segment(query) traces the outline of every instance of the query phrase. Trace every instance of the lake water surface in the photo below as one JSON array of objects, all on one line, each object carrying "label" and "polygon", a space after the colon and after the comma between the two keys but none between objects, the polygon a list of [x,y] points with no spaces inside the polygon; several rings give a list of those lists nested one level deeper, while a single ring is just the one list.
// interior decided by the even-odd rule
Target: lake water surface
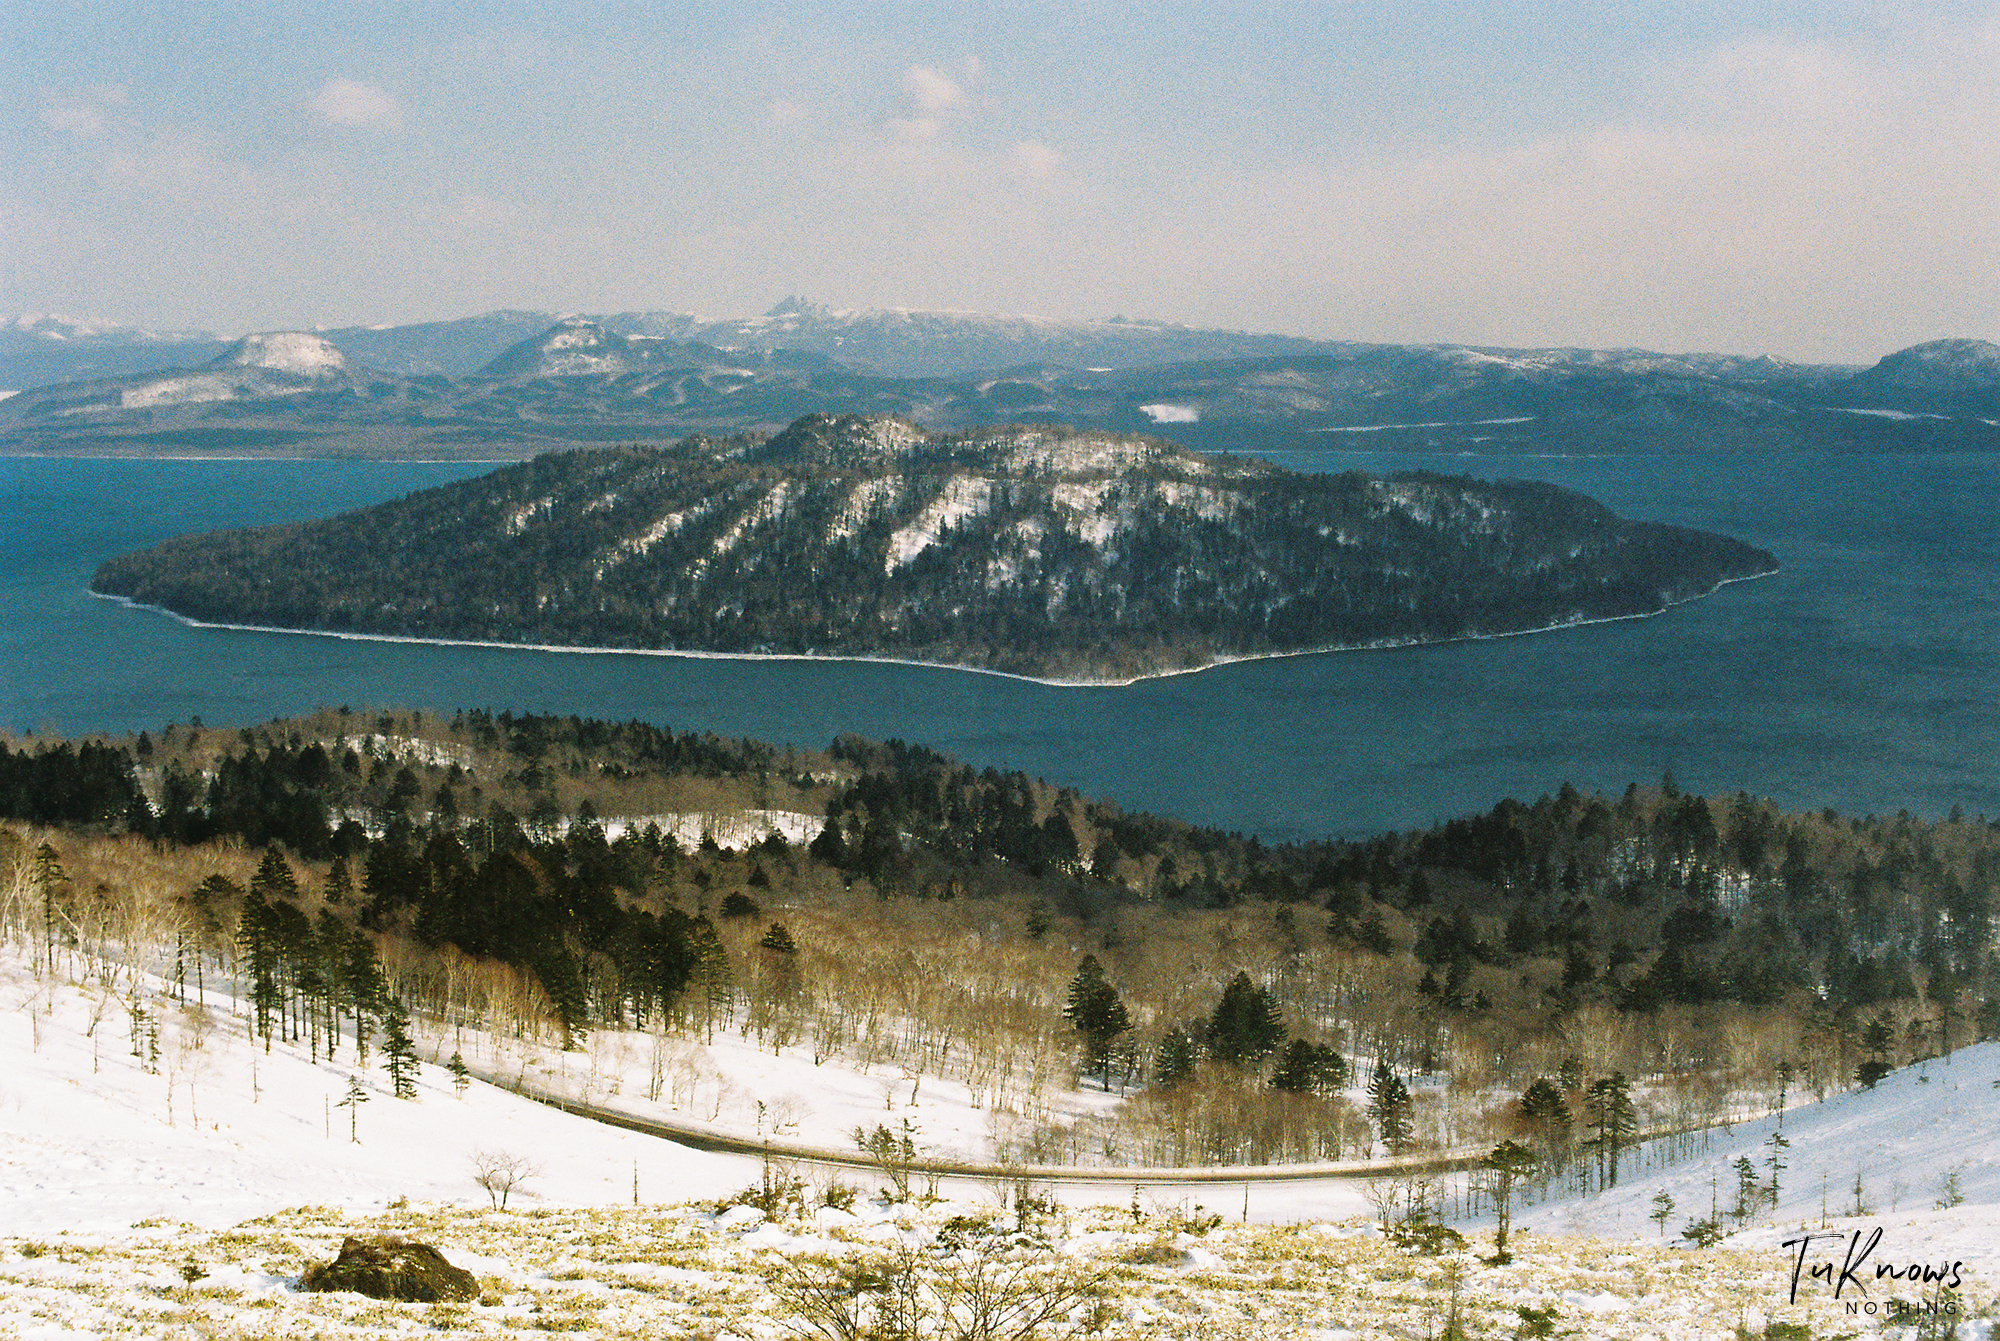
[{"label": "lake water surface", "polygon": [[2000,812],[2000,507],[2000,459],[1985,456],[1481,458],[1312,452],[1273,458],[1296,470],[1420,469],[1541,479],[1583,490],[1627,516],[1718,529],[1776,552],[1785,571],[1649,618],[1483,642],[1250,662],[1118,688],[1056,688],[980,674],[878,664],[733,661],[429,646],[205,629],[87,595],[87,579],[101,560],[179,533],[324,515],[491,469],[467,464],[0,459],[0,727],[18,731],[120,731],[190,719],[230,726],[331,705],[481,706],[629,718],[818,747],[842,731],[922,742],[976,764],[1020,768],[1120,803],[1280,839],[1408,826],[1555,789],[1564,780],[1613,792],[1671,770],[1686,788],[1750,791],[1788,804],[1855,811]]}]

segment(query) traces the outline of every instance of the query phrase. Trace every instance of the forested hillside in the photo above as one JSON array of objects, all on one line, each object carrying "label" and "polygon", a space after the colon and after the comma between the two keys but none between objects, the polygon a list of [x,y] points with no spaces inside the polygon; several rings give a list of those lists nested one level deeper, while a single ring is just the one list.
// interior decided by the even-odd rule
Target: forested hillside
[{"label": "forested hillside", "polygon": [[1619,519],[1591,499],[1550,485],[1421,475],[1303,475],[1244,458],[1203,457],[1151,439],[1037,427],[933,436],[898,420],[822,416],[804,418],[780,435],[555,455],[324,521],[184,538],[103,565],[92,588],[206,621],[463,640],[753,654],[893,657],[1065,680],[1128,679],[1249,656],[1483,636],[1652,612],[1777,567],[1774,556],[1724,536]]},{"label": "forested hillside", "polygon": [[[1588,1077],[1622,1074],[1654,1089],[1657,1120],[1696,1121],[1749,1092],[1795,1084],[1822,1093],[2000,1030],[1992,922],[2000,828],[1981,820],[1790,814],[1749,796],[1700,798],[1663,783],[1611,798],[1561,791],[1418,832],[1282,846],[1117,808],[1016,774],[974,769],[919,747],[844,739],[819,753],[637,725],[465,712],[451,719],[344,711],[237,732],[178,725],[125,742],[20,742],[0,750],[8,918],[35,924],[50,956],[88,953],[107,939],[166,936],[178,974],[248,981],[279,1028],[312,1037],[409,1009],[577,1042],[595,1028],[719,1031],[961,1079],[1014,1116],[1008,1138],[1023,1156],[1174,1162],[1351,1156],[1382,1134],[1344,1094],[1376,1064],[1423,1087],[1404,1141],[1443,1144],[1516,1121],[1474,1096],[1549,1081],[1579,1114]],[[1082,1079],[1132,1095],[1100,1132],[1039,1122],[1037,1096]]]}]

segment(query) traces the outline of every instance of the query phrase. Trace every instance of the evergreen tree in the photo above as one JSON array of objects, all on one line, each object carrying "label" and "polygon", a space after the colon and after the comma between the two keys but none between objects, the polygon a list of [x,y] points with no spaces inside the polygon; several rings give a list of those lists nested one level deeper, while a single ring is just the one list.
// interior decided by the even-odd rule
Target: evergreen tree
[{"label": "evergreen tree", "polygon": [[1156,1050],[1153,1065],[1154,1086],[1162,1090],[1172,1089],[1191,1078],[1199,1061],[1198,1047],[1192,1037],[1184,1030],[1176,1026],[1165,1031]]},{"label": "evergreen tree", "polygon": [[1391,1154],[1400,1154],[1408,1150],[1413,1142],[1412,1100],[1404,1084],[1390,1069],[1385,1061],[1378,1061],[1369,1087],[1369,1116],[1377,1130],[1380,1141]]},{"label": "evergreen tree", "polygon": [[262,1038],[268,1053],[273,1017],[282,1009],[283,999],[278,980],[279,956],[278,939],[274,913],[259,884],[254,881],[242,905],[236,936],[239,955],[249,978],[253,1036]]},{"label": "evergreen tree", "polygon": [[335,905],[343,905],[350,902],[353,896],[353,881],[345,855],[335,855],[329,868],[323,891],[324,903]]},{"label": "evergreen tree", "polygon": [[1598,1150],[1601,1168],[1606,1171],[1605,1186],[1614,1188],[1617,1184],[1619,1153],[1637,1128],[1637,1114],[1631,1099],[1629,1079],[1619,1070],[1611,1075],[1593,1082],[1586,1094],[1585,1105],[1595,1133],[1592,1143]]},{"label": "evergreen tree", "polygon": [[1494,1263],[1503,1265],[1511,1260],[1507,1247],[1507,1237],[1510,1224],[1511,1196],[1516,1183],[1534,1173],[1538,1163],[1535,1152],[1520,1143],[1509,1140],[1500,1143],[1482,1159],[1479,1167],[1486,1175],[1494,1196],[1497,1214]]},{"label": "evergreen tree", "polygon": [[71,883],[61,864],[58,853],[49,843],[43,842],[37,847],[32,880],[39,897],[42,932],[42,954],[44,970],[53,976],[56,928],[60,920],[57,908],[57,893]]},{"label": "evergreen tree", "polygon": [[469,1087],[471,1071],[463,1059],[461,1050],[455,1049],[445,1064],[448,1072],[452,1077],[453,1088],[461,1099]]},{"label": "evergreen tree", "polygon": [[701,1020],[704,1040],[712,1043],[714,1026],[718,1016],[726,1016],[734,1001],[734,977],[727,951],[710,920],[703,916],[695,919],[690,938],[690,949],[693,959],[690,983]]},{"label": "evergreen tree", "polygon": [[1548,1078],[1537,1078],[1523,1093],[1518,1103],[1519,1113],[1524,1124],[1535,1134],[1545,1151],[1553,1155],[1567,1148],[1571,1137],[1573,1118],[1560,1090]]},{"label": "evergreen tree", "polygon": [[352,1142],[358,1144],[358,1107],[369,1101],[370,1097],[356,1075],[351,1075],[344,1097],[336,1102],[336,1106],[346,1108],[350,1115],[350,1137]]},{"label": "evergreen tree", "polygon": [[383,1049],[386,1068],[390,1077],[393,1096],[399,1099],[416,1099],[416,1080],[418,1061],[413,1041],[409,1033],[407,1012],[399,1002],[390,1001],[383,1015],[384,1035]]},{"label": "evergreen tree", "polygon": [[357,929],[346,934],[339,981],[353,1013],[357,1058],[365,1066],[371,1017],[379,1015],[388,997],[388,988],[376,955],[373,942],[367,934]]},{"label": "evergreen tree", "polygon": [[1331,1094],[1344,1087],[1348,1077],[1347,1063],[1336,1048],[1312,1043],[1304,1039],[1293,1039],[1282,1051],[1270,1082],[1274,1089],[1296,1093]]},{"label": "evergreen tree", "polygon": [[1285,1039],[1286,1031],[1275,1003],[1264,988],[1252,983],[1246,972],[1240,971],[1227,987],[1209,1020],[1208,1047],[1211,1055],[1224,1062],[1238,1066],[1255,1065],[1271,1055]]},{"label": "evergreen tree", "polygon": [[1085,1071],[1099,1071],[1104,1086],[1108,1091],[1113,1040],[1131,1029],[1129,1013],[1116,990],[1105,980],[1102,967],[1094,956],[1086,955],[1070,985],[1063,1016],[1082,1036],[1086,1060]]},{"label": "evergreen tree", "polygon": [[1737,1202],[1731,1213],[1739,1225],[1754,1217],[1763,1204],[1764,1192],[1759,1180],[1755,1166],[1748,1155],[1743,1155],[1736,1160],[1733,1167],[1737,1175]]}]

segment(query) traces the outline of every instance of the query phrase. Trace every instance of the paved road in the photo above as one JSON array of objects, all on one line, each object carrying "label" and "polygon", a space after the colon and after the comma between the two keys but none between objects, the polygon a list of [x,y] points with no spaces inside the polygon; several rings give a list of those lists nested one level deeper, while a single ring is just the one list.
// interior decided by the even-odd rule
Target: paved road
[{"label": "paved road", "polygon": [[[1466,1149],[1440,1155],[1333,1163],[1168,1168],[1144,1166],[1103,1166],[992,1164],[917,1159],[908,1166],[913,1174],[1056,1183],[1186,1185],[1352,1180],[1458,1171],[1475,1166],[1485,1150]],[[660,1137],[703,1151],[772,1157],[856,1169],[881,1170],[882,1163],[854,1151],[729,1135],[692,1124],[646,1118],[487,1077],[494,1083],[529,1099],[578,1116],[639,1133]]]}]

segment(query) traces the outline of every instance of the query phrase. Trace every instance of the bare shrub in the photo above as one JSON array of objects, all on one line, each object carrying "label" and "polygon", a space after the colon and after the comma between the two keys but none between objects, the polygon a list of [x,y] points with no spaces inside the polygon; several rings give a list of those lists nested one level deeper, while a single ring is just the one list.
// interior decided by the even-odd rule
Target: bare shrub
[{"label": "bare shrub", "polygon": [[474,1183],[487,1193],[494,1209],[505,1209],[510,1195],[544,1171],[540,1166],[523,1155],[503,1150],[475,1150],[471,1157]]},{"label": "bare shrub", "polygon": [[1100,1328],[1105,1320],[1098,1294],[1102,1276],[1060,1260],[1047,1252],[1023,1254],[1011,1236],[994,1234],[952,1250],[908,1246],[855,1259],[793,1262],[778,1282],[787,1306],[779,1321],[793,1336],[838,1341],[1061,1341]]}]

